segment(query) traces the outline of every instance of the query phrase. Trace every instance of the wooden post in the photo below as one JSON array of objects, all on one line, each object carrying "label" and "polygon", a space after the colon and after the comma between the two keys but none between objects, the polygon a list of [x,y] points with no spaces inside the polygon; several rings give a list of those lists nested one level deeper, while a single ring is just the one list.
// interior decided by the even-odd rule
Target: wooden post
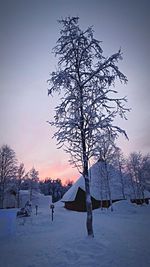
[{"label": "wooden post", "polygon": [[52,214],[52,222],[54,218],[54,204],[51,204],[50,207],[52,212],[51,216]]}]

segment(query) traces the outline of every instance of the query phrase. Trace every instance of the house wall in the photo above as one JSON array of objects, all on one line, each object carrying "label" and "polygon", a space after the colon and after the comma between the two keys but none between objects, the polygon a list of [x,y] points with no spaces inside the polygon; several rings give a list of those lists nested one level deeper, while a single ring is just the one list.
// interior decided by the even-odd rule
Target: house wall
[{"label": "house wall", "polygon": [[[64,207],[67,209],[77,211],[86,211],[86,203],[85,199],[86,199],[85,195],[85,191],[84,191],[80,188],[79,187],[75,200],[73,201],[65,201],[64,203]],[[103,207],[104,208],[109,208],[110,204],[110,200],[97,200],[92,197],[91,196],[92,204],[92,208],[93,210],[99,208]],[[123,199],[115,199],[117,200],[112,200],[112,203],[122,200]]]},{"label": "house wall", "polygon": [[[77,211],[86,211],[86,202],[85,191],[84,191],[80,188],[79,187],[75,200],[73,201],[67,201],[63,203],[66,205],[64,205],[66,209]],[[101,201],[97,200],[92,197],[91,196],[92,204],[92,209],[96,209],[102,207],[108,208],[110,206],[110,202],[109,200],[105,200]]]},{"label": "house wall", "polygon": [[8,193],[6,194],[5,195],[3,204],[3,208],[16,208],[17,206],[16,196],[14,194]]}]

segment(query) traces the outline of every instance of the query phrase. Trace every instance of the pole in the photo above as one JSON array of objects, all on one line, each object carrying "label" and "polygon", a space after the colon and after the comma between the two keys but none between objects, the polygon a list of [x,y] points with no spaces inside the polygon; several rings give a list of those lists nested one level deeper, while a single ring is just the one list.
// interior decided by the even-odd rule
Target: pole
[{"label": "pole", "polygon": [[52,212],[51,214],[52,218],[52,222],[54,218],[54,205],[52,204],[51,203],[50,208]]}]

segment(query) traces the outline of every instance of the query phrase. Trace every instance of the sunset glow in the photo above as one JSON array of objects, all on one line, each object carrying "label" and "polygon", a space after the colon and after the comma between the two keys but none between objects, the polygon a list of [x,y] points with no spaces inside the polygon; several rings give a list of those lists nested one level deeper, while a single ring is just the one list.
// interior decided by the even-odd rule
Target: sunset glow
[{"label": "sunset glow", "polygon": [[46,167],[42,169],[43,168],[39,168],[40,177],[43,181],[43,179],[49,177],[53,179],[57,179],[57,178],[61,179],[63,184],[65,184],[65,182],[69,180],[75,182],[80,175],[77,171],[77,170],[73,168],[68,164],[66,163],[67,164],[57,163],[57,161],[54,165],[50,165],[50,166],[46,168]]},{"label": "sunset glow", "polygon": [[49,75],[57,66],[57,60],[51,52],[59,36],[59,32],[58,19],[69,15],[74,16],[79,15],[81,28],[85,29],[93,24],[95,32],[95,37],[102,42],[102,48],[106,56],[115,53],[121,46],[123,54],[123,61],[120,62],[119,69],[127,76],[128,80],[127,85],[117,85],[120,96],[127,96],[128,100],[127,106],[132,108],[131,112],[127,116],[129,120],[117,120],[116,124],[126,130],[129,137],[129,142],[122,137],[120,137],[118,144],[126,155],[133,151],[140,151],[144,153],[148,153],[150,149],[150,143],[149,134],[150,130],[149,117],[149,101],[150,97],[149,82],[149,9],[139,1],[109,1],[109,6],[107,1],[57,1],[2,1],[0,12],[0,31],[1,35],[0,54],[0,74],[0,123],[1,127],[0,134],[0,146],[6,144],[14,149],[19,162],[23,162],[27,172],[34,166],[39,171],[39,175],[42,180],[47,177],[56,178],[60,178],[64,182],[67,180],[76,180],[80,175],[77,170],[72,168],[68,162],[68,157],[64,151],[57,149],[56,140],[52,139],[55,130],[46,122],[53,119],[55,107],[58,105],[59,97],[57,94],[52,97],[47,97],[47,92]]}]

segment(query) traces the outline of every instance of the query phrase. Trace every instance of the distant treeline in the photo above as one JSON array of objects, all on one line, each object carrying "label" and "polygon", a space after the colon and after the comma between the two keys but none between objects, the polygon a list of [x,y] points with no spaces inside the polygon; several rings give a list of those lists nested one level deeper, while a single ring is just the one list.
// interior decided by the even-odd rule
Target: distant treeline
[{"label": "distant treeline", "polygon": [[68,189],[72,186],[73,182],[69,180],[67,181],[66,181],[65,185],[62,184],[61,179],[57,179],[47,178],[43,181],[41,181],[39,182],[39,186],[41,193],[43,193],[45,195],[51,195],[52,197],[52,201],[55,202],[62,198],[62,197]]},{"label": "distant treeline", "polygon": [[[0,149],[0,208],[4,208],[4,201],[6,196],[13,195],[15,198],[17,203],[17,207],[21,206],[20,205],[20,190],[29,190],[30,200],[32,200],[33,191],[37,191],[42,193],[45,195],[51,195],[53,202],[55,202],[62,198],[65,192],[72,186],[73,182],[70,180],[66,181],[66,185],[63,185],[60,179],[46,178],[41,182],[39,178],[39,173],[34,167],[26,173],[26,171],[23,163],[19,163],[16,157],[15,151],[7,145],[3,145]],[[101,155],[101,159],[112,165],[119,170],[121,178],[124,172],[129,175],[132,181],[137,184],[138,188],[150,190],[150,154],[143,155],[139,152],[135,152],[130,154],[128,158],[124,157],[120,150],[115,150],[114,154],[108,153],[108,156]],[[124,183],[123,179],[121,183]]]}]

